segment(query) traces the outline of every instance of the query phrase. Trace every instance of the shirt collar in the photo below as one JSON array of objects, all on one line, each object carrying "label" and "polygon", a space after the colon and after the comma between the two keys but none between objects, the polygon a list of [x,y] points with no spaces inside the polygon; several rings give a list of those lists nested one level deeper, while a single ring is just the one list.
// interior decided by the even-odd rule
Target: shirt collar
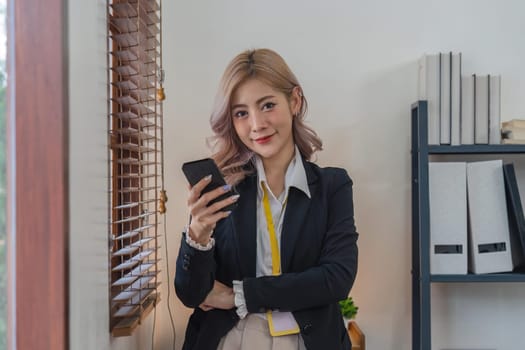
[{"label": "shirt collar", "polygon": [[[311,198],[307,180],[306,173],[300,151],[296,145],[295,148],[294,156],[288,166],[285,176],[285,192],[287,196],[290,187],[294,187],[306,194],[308,198]],[[263,163],[259,156],[255,154],[256,172],[257,170],[259,189],[262,191],[261,183],[263,182],[267,183]]]}]

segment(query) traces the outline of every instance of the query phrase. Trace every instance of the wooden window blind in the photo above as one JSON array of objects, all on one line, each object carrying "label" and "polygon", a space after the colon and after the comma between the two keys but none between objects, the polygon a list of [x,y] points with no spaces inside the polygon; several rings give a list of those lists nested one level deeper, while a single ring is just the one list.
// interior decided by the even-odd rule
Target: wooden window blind
[{"label": "wooden window blind", "polygon": [[160,30],[160,8],[158,0],[115,0],[108,3],[108,55],[109,69],[108,80],[109,108],[108,119],[109,139],[108,166],[110,211],[109,242],[110,288],[109,292],[110,330],[114,336],[129,336],[160,299],[158,290],[159,258],[159,211],[157,207],[161,195],[162,145],[162,113],[161,102],[157,98],[157,91],[162,88]]}]

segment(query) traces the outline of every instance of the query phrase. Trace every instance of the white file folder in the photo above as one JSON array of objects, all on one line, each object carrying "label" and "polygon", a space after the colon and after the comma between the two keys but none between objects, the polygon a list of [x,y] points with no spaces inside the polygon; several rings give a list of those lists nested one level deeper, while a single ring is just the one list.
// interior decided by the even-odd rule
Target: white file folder
[{"label": "white file folder", "polygon": [[466,162],[445,162],[441,163],[429,162],[429,193],[430,215],[430,274],[467,274],[467,199],[466,176]]},{"label": "white file folder", "polygon": [[461,87],[461,144],[474,144],[475,107],[474,82],[475,77],[471,75],[466,76],[462,76]]},{"label": "white file folder", "polygon": [[501,144],[501,75],[490,75],[488,79],[489,81],[489,144]]},{"label": "white file folder", "polygon": [[475,144],[489,144],[489,90],[488,75],[476,75],[474,83],[475,99],[475,138]]},{"label": "white file folder", "polygon": [[467,186],[470,227],[469,234],[469,258],[470,268],[473,273],[491,273],[512,271],[512,262],[510,250],[510,241],[502,162],[501,160],[467,163]]},{"label": "white file folder", "polygon": [[440,144],[451,144],[451,59],[452,53],[440,53]]},{"label": "white file folder", "polygon": [[419,60],[419,77],[418,88],[419,92],[418,96],[420,100],[428,100],[428,145],[440,145],[440,63],[439,54],[426,54]]},{"label": "white file folder", "polygon": [[451,145],[457,145],[461,144],[461,57],[462,59],[461,53],[452,53],[451,56],[451,125]]}]

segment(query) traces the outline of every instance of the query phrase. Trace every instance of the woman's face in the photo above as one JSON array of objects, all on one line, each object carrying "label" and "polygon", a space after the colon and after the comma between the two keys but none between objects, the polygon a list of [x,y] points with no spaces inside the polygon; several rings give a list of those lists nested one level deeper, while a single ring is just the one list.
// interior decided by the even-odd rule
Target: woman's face
[{"label": "woman's face", "polygon": [[283,93],[275,90],[266,84],[256,79],[250,79],[237,87],[232,97],[231,110],[235,131],[244,145],[257,154],[266,162],[280,159],[280,157],[290,158],[294,151],[294,144],[292,132],[292,125],[293,115],[299,111],[301,101],[298,88],[294,88],[290,102]]}]

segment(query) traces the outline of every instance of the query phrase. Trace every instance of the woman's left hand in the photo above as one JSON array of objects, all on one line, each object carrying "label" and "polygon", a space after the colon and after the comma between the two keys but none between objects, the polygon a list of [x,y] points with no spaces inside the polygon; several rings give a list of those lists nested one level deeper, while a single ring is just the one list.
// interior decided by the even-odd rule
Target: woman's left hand
[{"label": "woman's left hand", "polygon": [[203,303],[198,306],[203,310],[208,311],[214,309],[214,308],[227,310],[235,307],[234,298],[234,294],[233,289],[215,280],[213,288],[209,293]]}]

